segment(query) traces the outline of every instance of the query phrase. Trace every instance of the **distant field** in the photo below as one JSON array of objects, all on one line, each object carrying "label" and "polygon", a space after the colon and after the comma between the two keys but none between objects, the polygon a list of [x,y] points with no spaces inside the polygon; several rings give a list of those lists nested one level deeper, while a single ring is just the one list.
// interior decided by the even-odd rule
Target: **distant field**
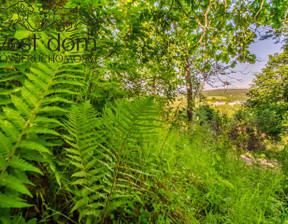
[{"label": "distant field", "polygon": [[249,91],[249,89],[218,89],[216,90],[209,90],[203,91],[203,95],[207,97],[207,101],[210,103],[213,103],[219,101],[231,102],[236,101],[242,101],[247,100],[247,96],[246,95]]},{"label": "distant field", "polygon": [[[226,89],[228,90],[223,89],[219,89],[217,90],[209,90],[203,91],[203,94],[206,98],[206,103],[208,104],[212,104],[218,101],[230,102],[239,101],[246,101],[248,97],[246,95],[249,91],[249,89]],[[231,116],[243,106],[241,105],[238,104],[234,105],[223,105],[215,107],[213,108],[217,111],[221,112],[222,114],[226,114],[229,116]]]},{"label": "distant field", "polygon": [[[203,91],[203,95],[205,96],[205,100],[201,102],[196,102],[196,107],[197,107],[201,105],[210,105],[218,101],[230,102],[239,101],[246,101],[248,97],[246,95],[249,91],[249,89],[227,89],[229,90],[222,89],[218,89],[216,90],[209,90]],[[240,109],[243,105],[238,104],[234,105],[229,105],[225,104],[227,105],[216,106],[218,107],[213,107],[215,110],[227,115],[230,116]],[[182,95],[181,95],[177,97],[176,97],[175,101],[171,104],[172,107],[176,109],[184,109],[185,111],[186,105],[186,97]]]}]

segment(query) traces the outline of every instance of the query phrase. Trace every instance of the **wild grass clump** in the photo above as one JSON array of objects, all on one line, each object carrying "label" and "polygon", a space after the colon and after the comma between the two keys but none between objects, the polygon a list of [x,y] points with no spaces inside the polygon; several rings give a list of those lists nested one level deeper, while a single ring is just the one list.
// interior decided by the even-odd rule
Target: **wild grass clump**
[{"label": "wild grass clump", "polygon": [[202,127],[197,127],[192,136],[179,134],[179,130],[175,129],[171,131],[164,147],[164,151],[161,158],[163,164],[158,168],[160,172],[156,179],[150,179],[152,195],[146,193],[146,201],[140,211],[139,221],[142,220],[141,223],[255,223],[281,223],[288,219],[285,209],[283,186],[285,179],[283,175],[277,171],[270,169],[265,169],[248,165],[237,156],[237,153],[232,150],[232,145],[225,134],[219,136],[215,139],[207,130]]}]

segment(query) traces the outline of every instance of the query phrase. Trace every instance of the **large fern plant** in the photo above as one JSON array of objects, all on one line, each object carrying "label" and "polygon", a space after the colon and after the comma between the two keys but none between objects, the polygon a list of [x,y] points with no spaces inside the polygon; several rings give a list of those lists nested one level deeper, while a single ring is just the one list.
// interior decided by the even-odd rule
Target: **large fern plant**
[{"label": "large fern plant", "polygon": [[[28,178],[27,173],[32,172],[42,174],[41,170],[37,166],[37,162],[47,162],[49,157],[53,152],[51,147],[60,145],[58,129],[62,124],[57,119],[67,112],[70,104],[74,102],[77,89],[83,85],[82,81],[82,69],[77,65],[72,65],[40,62],[31,64],[30,68],[25,70],[26,78],[19,92],[11,91],[9,98],[0,111],[0,213],[2,208],[18,208],[32,206],[24,199],[32,195],[26,185],[34,185]],[[43,45],[39,44],[39,50],[42,52],[48,52]],[[47,36],[42,32],[42,40],[47,41]]]},{"label": "large fern plant", "polygon": [[[75,196],[75,204],[72,211],[77,209],[80,214],[79,218],[87,223],[102,223],[117,210],[121,215],[128,211],[133,212],[133,206],[137,203],[142,203],[139,197],[146,188],[145,180],[154,173],[151,164],[154,143],[153,140],[156,134],[157,126],[157,108],[153,103],[153,99],[146,99],[144,100],[138,100],[132,103],[115,102],[114,106],[107,107],[103,117],[99,117],[89,102],[74,107],[69,115],[68,120],[65,126],[68,132],[65,138],[70,147],[66,148],[67,155],[73,167],[71,183],[71,190]],[[149,167],[147,166],[147,162],[150,158]]]}]

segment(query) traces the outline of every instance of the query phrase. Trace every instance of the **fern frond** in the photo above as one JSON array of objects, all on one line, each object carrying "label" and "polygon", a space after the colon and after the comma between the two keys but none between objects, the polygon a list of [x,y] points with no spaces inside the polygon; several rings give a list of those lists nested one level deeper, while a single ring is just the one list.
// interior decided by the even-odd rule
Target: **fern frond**
[{"label": "fern frond", "polygon": [[139,100],[132,103],[116,102],[114,106],[107,107],[103,117],[96,117],[96,113],[91,104],[87,102],[72,109],[65,126],[68,133],[65,137],[66,142],[72,147],[66,149],[67,155],[70,158],[74,168],[71,178],[71,184],[75,186],[73,192],[76,196],[75,200],[76,202],[72,210],[73,211],[77,209],[80,213],[80,218],[93,223],[102,221],[117,209],[131,206],[131,201],[135,196],[135,192],[140,192],[145,190],[144,185],[145,178],[152,175],[145,165],[140,157],[141,151],[146,149],[144,142],[152,144],[156,133],[158,111],[151,98],[143,100]]},{"label": "fern frond", "polygon": [[[20,62],[16,63],[9,59],[13,57],[17,58],[17,51],[11,51],[2,46],[1,52],[0,65],[0,106],[5,106],[11,103],[10,95],[14,93],[16,93],[20,91],[25,79],[25,75],[22,70],[21,68],[26,67],[23,62]],[[5,38],[10,37],[14,35],[14,32],[10,31],[3,31],[2,29],[1,33],[1,37],[0,38],[2,44],[5,40]]]},{"label": "fern frond", "polygon": [[14,176],[10,175],[7,173],[6,173],[2,175],[2,179],[0,183],[0,186],[5,187],[8,189],[12,189],[12,190],[20,193],[23,194],[29,195],[31,198],[32,196],[31,194],[25,185],[24,186],[23,181]]},{"label": "fern frond", "polygon": [[[40,161],[40,158],[48,158],[51,153],[51,147],[59,145],[60,136],[58,131],[62,124],[58,119],[69,111],[70,104],[75,100],[75,94],[83,85],[83,69],[78,65],[73,67],[73,72],[67,69],[66,64],[48,63],[39,62],[31,65],[28,72],[25,73],[26,78],[22,86],[19,91],[11,91],[9,97],[10,103],[5,105],[0,112],[0,165],[1,169],[0,176],[0,182],[2,195],[9,195],[14,201],[20,203],[7,203],[5,207],[11,206],[12,207],[24,206],[26,204],[20,200],[21,194],[31,195],[23,183],[31,184],[26,181],[27,177],[26,172],[42,173],[35,165],[33,161]],[[44,45],[40,45],[39,50],[44,52],[47,49],[43,49]],[[14,189],[9,183],[15,179]],[[43,40],[47,41],[47,36],[43,33]],[[15,173],[21,173],[21,178],[16,176]]]},{"label": "fern frond", "polygon": [[0,208],[8,208],[15,207],[20,208],[33,206],[33,205],[26,203],[23,199],[17,198],[15,200],[15,196],[11,196],[2,194],[0,192]]},{"label": "fern frond", "polygon": [[[103,158],[103,151],[105,151],[98,146],[103,138],[102,134],[97,133],[96,130],[101,127],[101,120],[96,117],[97,113],[89,102],[86,102],[79,106],[74,106],[71,111],[68,117],[68,120],[65,125],[68,135],[64,136],[65,140],[72,147],[66,149],[67,155],[71,160],[71,164],[75,167],[72,176],[77,179],[72,180],[71,185],[83,186],[82,191],[73,191],[78,197],[77,201],[71,211],[78,209],[83,212],[93,201],[89,202],[89,198],[96,193],[93,188],[95,182],[99,181],[104,174],[109,170],[104,166],[98,162]],[[99,186],[98,191],[104,191],[103,186]],[[81,211],[81,217],[84,215]]]}]

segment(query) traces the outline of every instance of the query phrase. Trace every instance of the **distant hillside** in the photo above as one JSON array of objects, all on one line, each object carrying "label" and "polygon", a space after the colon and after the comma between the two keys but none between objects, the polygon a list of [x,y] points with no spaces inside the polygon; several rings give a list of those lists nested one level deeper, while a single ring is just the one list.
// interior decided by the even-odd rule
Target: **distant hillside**
[{"label": "distant hillside", "polygon": [[203,95],[207,97],[208,102],[224,101],[228,102],[237,101],[247,100],[247,96],[246,95],[249,91],[249,89],[218,89],[214,90],[207,90],[203,91]]}]

